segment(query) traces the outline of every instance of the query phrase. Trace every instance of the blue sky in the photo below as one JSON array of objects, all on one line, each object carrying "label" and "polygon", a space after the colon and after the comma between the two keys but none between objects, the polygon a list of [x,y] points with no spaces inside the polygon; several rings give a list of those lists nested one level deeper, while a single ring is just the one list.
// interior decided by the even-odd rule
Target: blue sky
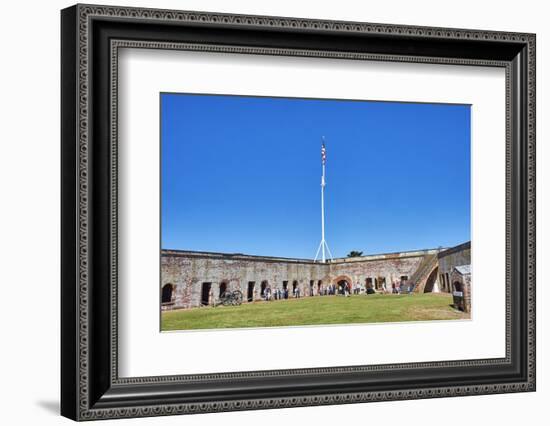
[{"label": "blue sky", "polygon": [[327,162],[325,198],[326,208],[326,239],[334,257],[343,257],[351,250],[359,250],[367,254],[451,246],[470,240],[470,105],[459,105],[201,95],[162,93],[161,101],[161,248],[308,258],[314,258],[320,239],[320,216],[321,136],[326,138]]}]

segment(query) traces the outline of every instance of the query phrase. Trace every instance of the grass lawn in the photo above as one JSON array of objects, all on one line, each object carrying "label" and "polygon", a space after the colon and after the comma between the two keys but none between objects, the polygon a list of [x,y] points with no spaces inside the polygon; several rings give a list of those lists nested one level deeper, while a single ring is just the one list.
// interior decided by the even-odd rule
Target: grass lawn
[{"label": "grass lawn", "polygon": [[162,331],[225,328],[267,327],[332,324],[369,323],[413,321],[469,319],[469,315],[451,308],[452,296],[448,294],[436,293],[404,295],[359,295],[348,297],[338,296],[306,297],[279,301],[244,303],[239,306],[229,306],[207,307],[162,312]]}]

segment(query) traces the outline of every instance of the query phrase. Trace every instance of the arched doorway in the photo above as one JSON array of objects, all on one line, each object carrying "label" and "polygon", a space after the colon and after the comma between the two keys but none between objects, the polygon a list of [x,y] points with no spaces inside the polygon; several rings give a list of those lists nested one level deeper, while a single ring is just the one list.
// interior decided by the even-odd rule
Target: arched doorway
[{"label": "arched doorway", "polygon": [[262,298],[265,298],[266,296],[265,292],[268,284],[268,282],[264,280],[264,281],[261,282],[261,290],[260,288],[261,293],[260,294]]},{"label": "arched doorway", "polygon": [[346,287],[350,284],[345,280],[339,280],[337,284],[337,288],[338,294],[344,294]]},{"label": "arched doorway", "polygon": [[162,287],[161,302],[164,303],[170,303],[172,302],[173,290],[173,285],[171,284],[167,284]]},{"label": "arched doorway", "polygon": [[439,292],[439,290],[435,284],[437,279],[438,271],[438,267],[435,267],[428,277],[425,284],[424,289],[424,293],[437,292]]},{"label": "arched doorway", "polygon": [[254,281],[250,281],[249,283],[248,281],[247,296],[247,300],[248,302],[252,302],[254,299],[254,293],[255,283]]},{"label": "arched doorway", "polygon": [[292,284],[292,293],[293,297],[299,297],[298,282],[299,281],[294,280]]},{"label": "arched doorway", "polygon": [[212,284],[211,282],[204,282],[202,283],[201,296],[201,305],[208,306],[210,303],[210,292]]},{"label": "arched doorway", "polygon": [[333,281],[333,282],[336,288],[336,293],[339,294],[344,294],[346,284],[348,285],[349,289],[351,289],[352,283],[352,281],[350,277],[345,275],[343,275],[336,277]]},{"label": "arched doorway", "polygon": [[368,290],[369,289],[373,288],[373,285],[372,278],[366,278],[365,281],[365,286]]},{"label": "arched doorway", "polygon": [[219,286],[219,296],[217,297],[221,298],[223,296],[227,289],[227,283],[225,282],[221,282]]}]

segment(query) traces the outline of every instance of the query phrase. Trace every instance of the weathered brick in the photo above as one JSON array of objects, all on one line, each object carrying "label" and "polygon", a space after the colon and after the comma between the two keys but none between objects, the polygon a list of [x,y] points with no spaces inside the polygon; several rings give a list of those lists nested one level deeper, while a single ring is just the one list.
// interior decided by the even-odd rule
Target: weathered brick
[{"label": "weathered brick", "polygon": [[[177,309],[201,306],[202,283],[212,283],[208,303],[215,303],[219,300],[220,290],[231,290],[240,289],[246,301],[249,282],[254,282],[253,300],[259,299],[263,281],[273,290],[277,288],[282,289],[284,281],[288,282],[288,288],[291,294],[294,281],[302,296],[310,296],[310,284],[313,280],[313,295],[317,295],[320,282],[322,290],[329,284],[336,284],[341,280],[345,280],[352,285],[359,283],[366,284],[369,278],[373,284],[377,281],[379,290],[384,279],[389,292],[393,283],[399,283],[403,277],[410,279],[427,256],[436,256],[438,249],[426,250],[336,259],[323,263],[305,259],[280,258],[274,257],[171,250],[163,250],[161,257],[161,288],[166,285],[173,286],[171,301],[163,304],[163,309]],[[464,247],[457,246],[458,250],[449,249],[446,256],[439,255],[439,263],[447,270],[454,263],[453,259],[469,260],[469,245],[465,254]],[[447,287],[443,291],[451,291]]]}]

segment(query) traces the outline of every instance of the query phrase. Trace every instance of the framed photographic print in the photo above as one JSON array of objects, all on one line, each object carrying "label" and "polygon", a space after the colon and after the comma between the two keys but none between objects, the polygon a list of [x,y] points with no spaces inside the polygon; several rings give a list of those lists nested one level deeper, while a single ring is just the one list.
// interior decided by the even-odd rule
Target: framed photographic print
[{"label": "framed photographic print", "polygon": [[85,5],[77,5],[61,11],[62,42],[62,415],[77,420],[148,416],[529,391],[535,391],[535,40],[532,34]]}]

